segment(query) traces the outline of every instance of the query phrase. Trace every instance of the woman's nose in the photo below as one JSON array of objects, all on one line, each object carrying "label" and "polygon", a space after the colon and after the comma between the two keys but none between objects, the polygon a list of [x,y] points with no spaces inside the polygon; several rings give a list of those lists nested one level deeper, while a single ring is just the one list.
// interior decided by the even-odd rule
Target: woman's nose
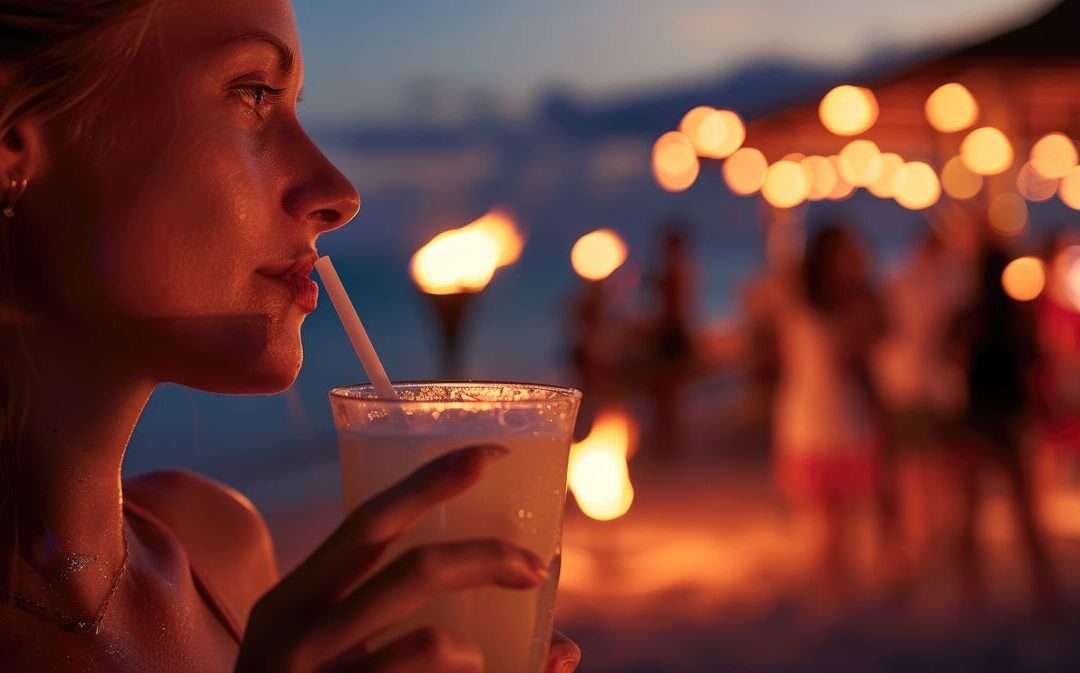
[{"label": "woman's nose", "polygon": [[287,213],[296,220],[312,226],[316,229],[316,234],[327,232],[344,225],[356,215],[360,207],[360,197],[351,182],[308,140],[313,157],[309,171],[286,193],[284,206]]}]

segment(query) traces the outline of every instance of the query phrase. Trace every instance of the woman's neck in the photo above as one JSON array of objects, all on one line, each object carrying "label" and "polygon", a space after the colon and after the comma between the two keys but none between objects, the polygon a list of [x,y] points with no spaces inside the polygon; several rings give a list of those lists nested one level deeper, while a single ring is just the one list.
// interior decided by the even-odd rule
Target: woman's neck
[{"label": "woman's neck", "polygon": [[126,375],[119,361],[107,348],[95,348],[61,330],[25,327],[18,333],[6,332],[0,337],[9,366],[9,388],[4,404],[17,415],[8,417],[0,443],[0,568],[0,589],[59,611],[94,611],[125,558],[122,509],[121,468],[125,447],[154,386]]}]

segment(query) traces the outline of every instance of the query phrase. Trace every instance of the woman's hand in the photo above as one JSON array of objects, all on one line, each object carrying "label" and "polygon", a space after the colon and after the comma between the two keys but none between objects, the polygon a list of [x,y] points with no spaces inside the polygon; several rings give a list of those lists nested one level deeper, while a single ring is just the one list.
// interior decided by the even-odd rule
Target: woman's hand
[{"label": "woman's hand", "polygon": [[[490,584],[512,589],[531,589],[550,577],[545,563],[532,552],[500,540],[476,540],[425,546],[407,552],[361,582],[380,558],[387,545],[415,526],[432,508],[471,487],[480,477],[488,464],[506,452],[495,446],[478,446],[459,450],[438,458],[355,510],[307,560],[258,601],[251,613],[236,669],[240,673],[307,673],[337,671],[463,673],[483,670],[479,648],[435,628],[422,628],[378,649],[367,648],[368,639],[406,618],[437,594]],[[549,673],[565,673],[577,665],[577,647],[560,636],[554,641],[548,666]]]}]

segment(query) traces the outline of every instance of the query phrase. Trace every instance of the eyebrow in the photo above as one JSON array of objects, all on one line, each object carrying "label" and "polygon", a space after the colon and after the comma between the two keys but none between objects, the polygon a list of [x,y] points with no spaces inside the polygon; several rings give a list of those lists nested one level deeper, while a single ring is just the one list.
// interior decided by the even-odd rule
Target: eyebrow
[{"label": "eyebrow", "polygon": [[254,41],[264,42],[272,46],[277,50],[279,57],[279,69],[282,75],[290,75],[293,71],[296,61],[295,53],[285,42],[275,35],[267,32],[256,31],[241,34],[225,40],[223,47],[239,42]]}]

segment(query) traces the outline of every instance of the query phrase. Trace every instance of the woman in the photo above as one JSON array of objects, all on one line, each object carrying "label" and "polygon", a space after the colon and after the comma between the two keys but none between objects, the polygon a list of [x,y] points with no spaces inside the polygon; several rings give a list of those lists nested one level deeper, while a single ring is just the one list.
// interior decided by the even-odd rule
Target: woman
[{"label": "woman", "polygon": [[[364,642],[439,592],[490,583],[512,588],[535,587],[548,571],[527,551],[493,540],[417,549],[365,579],[386,543],[407,529],[432,506],[471,486],[499,452],[489,447],[465,448],[436,461],[358,510],[298,569],[279,582],[266,526],[248,501],[219,484],[185,472],[158,473],[120,484],[120,469],[127,441],[155,385],[168,381],[220,393],[269,393],[289,387],[301,364],[300,324],[314,305],[316,288],[309,277],[318,235],[349,222],[359,207],[357,192],[306,137],[295,115],[302,74],[294,20],[287,0],[0,0],[0,334],[3,362],[0,440],[0,671],[479,671],[482,667],[476,647],[429,629],[370,652]],[[573,670],[577,648],[562,640],[551,650],[550,671]]]},{"label": "woman", "polygon": [[878,305],[868,279],[866,256],[860,244],[845,228],[833,225],[817,231],[808,245],[800,270],[778,288],[775,315],[780,366],[780,375],[774,406],[773,440],[776,445],[776,476],[782,491],[809,517],[818,532],[820,572],[830,593],[839,598],[850,586],[850,543],[853,510],[859,505],[882,504],[875,499],[880,495],[881,437],[879,414],[869,383],[868,360],[870,350],[881,334],[883,325]]}]

